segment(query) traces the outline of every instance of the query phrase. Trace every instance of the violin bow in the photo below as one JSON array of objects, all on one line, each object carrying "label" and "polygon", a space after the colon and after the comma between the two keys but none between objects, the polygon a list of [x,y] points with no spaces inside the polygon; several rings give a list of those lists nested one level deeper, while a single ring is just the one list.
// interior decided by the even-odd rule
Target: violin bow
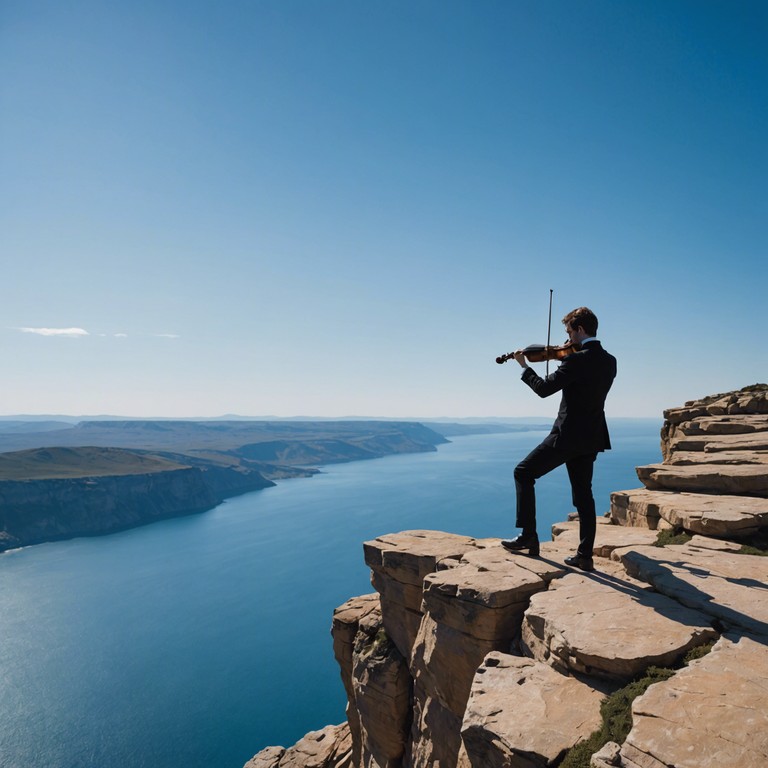
[{"label": "violin bow", "polygon": [[[547,347],[551,346],[550,345],[551,322],[552,310],[552,303],[553,289],[550,289],[549,310],[548,324],[547,339]],[[549,361],[547,358],[546,365],[546,375],[548,377]]]}]

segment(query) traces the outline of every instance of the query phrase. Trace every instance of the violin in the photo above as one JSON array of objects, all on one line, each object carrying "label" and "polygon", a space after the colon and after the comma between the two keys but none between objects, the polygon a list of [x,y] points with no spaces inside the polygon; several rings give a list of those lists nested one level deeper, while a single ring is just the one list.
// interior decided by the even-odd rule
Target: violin
[{"label": "violin", "polygon": [[[581,350],[581,345],[577,342],[567,342],[560,346],[555,346],[536,344],[527,346],[522,351],[526,359],[530,362],[542,362],[550,360],[560,360],[572,354]],[[496,363],[502,364],[513,358],[515,353],[509,353],[496,357]]]}]

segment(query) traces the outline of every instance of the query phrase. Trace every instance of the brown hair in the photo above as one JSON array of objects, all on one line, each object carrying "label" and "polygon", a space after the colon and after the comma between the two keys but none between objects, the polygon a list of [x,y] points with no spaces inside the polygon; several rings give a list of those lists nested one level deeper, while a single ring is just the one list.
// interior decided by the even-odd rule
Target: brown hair
[{"label": "brown hair", "polygon": [[580,307],[571,311],[562,319],[562,323],[567,326],[569,323],[573,329],[580,327],[590,336],[594,336],[597,332],[598,324],[598,320],[595,314],[587,307]]}]

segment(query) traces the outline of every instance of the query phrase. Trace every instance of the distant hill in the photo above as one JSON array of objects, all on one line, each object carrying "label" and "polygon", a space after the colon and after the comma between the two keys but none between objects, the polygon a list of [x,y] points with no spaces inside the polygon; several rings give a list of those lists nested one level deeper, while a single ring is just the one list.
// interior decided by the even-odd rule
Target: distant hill
[{"label": "distant hill", "polygon": [[88,447],[73,448],[54,447],[50,448],[40,448],[0,454],[0,480],[23,480],[83,477],[116,476],[161,472],[183,468],[185,465],[168,459],[116,448]]},{"label": "distant hill", "polygon": [[[341,441],[353,446],[355,455],[361,448],[373,457],[392,453],[431,450],[446,440],[442,435],[416,422],[362,421],[313,421],[303,422],[285,421],[273,422],[132,420],[83,422],[66,429],[60,429],[50,432],[20,433],[0,433],[0,451],[22,450],[46,446],[72,447],[77,446],[118,447],[132,449],[176,451],[183,453],[205,450],[236,451],[244,445],[277,440],[302,441]],[[327,459],[343,461],[353,459],[340,448]],[[386,438],[387,446],[381,445]]]},{"label": "distant hill", "polygon": [[71,422],[48,420],[35,421],[13,420],[0,420],[0,433],[18,433],[41,432],[55,431],[63,429],[71,429],[73,425]]},{"label": "distant hill", "polygon": [[0,545],[0,550],[74,536],[103,534],[173,516],[203,511],[234,495],[271,486],[277,478],[314,475],[319,465],[374,458],[401,453],[433,451],[447,439],[435,431],[415,422],[215,422],[138,420],[88,422],[47,432],[0,432]]}]

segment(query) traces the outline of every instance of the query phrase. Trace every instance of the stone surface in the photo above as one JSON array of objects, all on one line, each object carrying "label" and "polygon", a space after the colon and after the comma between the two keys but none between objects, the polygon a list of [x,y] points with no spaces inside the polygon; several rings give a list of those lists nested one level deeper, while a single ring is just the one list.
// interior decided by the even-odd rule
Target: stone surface
[{"label": "stone surface", "polygon": [[414,692],[414,712],[411,736],[411,749],[410,762],[406,763],[408,768],[436,768],[445,767],[468,768],[467,763],[462,759],[461,719],[440,704],[438,700],[429,696],[416,684]]},{"label": "stone surface", "polygon": [[561,565],[541,558],[532,558],[509,553],[500,544],[500,540],[482,540],[461,558],[455,567],[430,574],[424,579],[423,607],[425,612],[411,658],[411,673],[423,690],[460,718],[463,714],[473,677],[478,666],[490,650],[508,651],[514,639],[518,636],[524,612],[532,594],[546,589],[549,582],[566,571]]},{"label": "stone surface", "polygon": [[740,414],[734,415],[701,416],[689,421],[682,422],[677,425],[677,431],[683,434],[740,434],[764,431],[768,431],[768,415],[760,414]]},{"label": "stone surface", "polygon": [[351,757],[351,740],[347,723],[336,726],[330,725],[320,730],[310,732],[290,748],[285,750],[281,747],[269,747],[256,754],[252,759],[245,764],[244,768],[352,768]]},{"label": "stone surface", "polygon": [[371,569],[384,573],[398,582],[421,587],[424,579],[428,574],[438,570],[444,561],[458,561],[466,551],[476,547],[476,540],[470,537],[436,531],[413,530],[382,536],[364,543],[365,562]]},{"label": "stone surface", "polygon": [[490,653],[475,675],[461,730],[467,756],[473,768],[529,768],[551,764],[576,743],[587,738],[600,724],[600,705],[603,695],[574,678],[561,675],[548,666],[534,660],[500,653]]},{"label": "stone surface", "polygon": [[410,704],[412,683],[406,662],[383,629],[378,595],[364,595],[348,601],[334,611],[332,629],[335,656],[339,665],[348,700],[347,713],[351,742],[351,763],[356,766],[364,764],[368,768],[386,768],[400,763],[407,745],[410,722]]},{"label": "stone surface", "polygon": [[638,477],[645,487],[651,490],[665,490],[759,496],[768,497],[768,468],[758,464],[732,465],[691,465],[677,466],[666,464],[652,464],[636,468]]},{"label": "stone surface", "polygon": [[[519,631],[523,614],[531,594],[547,588],[547,583],[566,572],[562,565],[543,559],[515,555],[506,551],[497,539],[478,540],[452,567],[429,574],[424,578],[423,615],[411,658],[410,669],[415,682],[415,712],[413,753],[415,764],[453,766],[468,760],[461,752],[459,728],[475,672],[487,654],[494,649],[508,651]],[[423,736],[423,729],[433,733],[438,723],[443,733],[437,744]],[[446,728],[453,728],[448,739]]]},{"label": "stone surface", "polygon": [[428,575],[424,581],[423,606],[433,619],[482,640],[493,640],[513,637],[519,628],[522,617],[531,595],[546,588],[551,579],[563,573],[562,567],[534,558],[522,557],[509,553],[499,545],[474,551],[461,560],[457,567]]},{"label": "stone surface", "polygon": [[713,435],[712,434],[675,436],[669,440],[666,448],[662,453],[665,460],[677,452],[691,451],[695,452],[746,451],[763,451],[768,450],[768,433],[758,432],[759,433],[739,434]]},{"label": "stone surface", "polygon": [[336,609],[333,614],[331,631],[334,655],[340,668],[341,679],[345,689],[348,703],[346,713],[352,741],[352,760],[355,765],[360,765],[363,739],[353,677],[355,641],[360,629],[360,624],[373,615],[375,621],[381,621],[379,598],[378,594],[369,594],[350,599]]},{"label": "stone surface", "polygon": [[458,563],[464,553],[478,547],[474,538],[440,532],[415,530],[382,536],[364,543],[365,562],[372,569],[372,584],[381,596],[381,608],[385,629],[405,659],[410,657],[422,617],[421,606],[423,582],[425,577],[436,570],[448,568]]},{"label": "stone surface", "polygon": [[645,694],[635,700],[632,708],[633,726],[621,750],[622,764],[654,768],[764,768],[768,763],[768,649],[764,640],[758,641],[746,636],[721,638],[710,654],[692,663],[668,680],[651,686]]},{"label": "stone surface", "polygon": [[408,670],[407,663],[383,629],[381,617],[377,612],[370,612],[360,621],[353,652],[353,687],[354,707],[359,718],[361,743],[361,749],[353,749],[353,754],[362,754],[362,763],[369,768],[386,768],[400,764],[408,743],[410,720],[412,682]]},{"label": "stone surface", "polygon": [[[619,524],[613,524],[610,518],[598,518],[598,522],[593,553],[594,557],[609,558],[612,551],[617,548],[626,546],[630,544],[643,545],[653,544],[657,537],[657,533],[639,528],[629,528]],[[555,542],[559,544],[567,544],[571,552],[575,551],[579,542],[579,527],[578,522],[566,522],[553,526],[553,534]]]},{"label": "stone surface", "polygon": [[652,665],[671,666],[691,648],[714,640],[718,636],[706,615],[688,608],[661,594],[637,589],[625,582],[599,574],[580,574],[572,573],[553,583],[547,591],[534,595],[526,612],[522,628],[522,645],[527,654],[566,674],[575,673],[618,681],[628,681]]},{"label": "stone surface", "polygon": [[664,462],[672,466],[689,465],[714,464],[768,464],[768,450],[724,450],[722,451],[697,452],[691,451],[675,451]]},{"label": "stone surface", "polygon": [[266,748],[258,753],[250,760],[245,764],[244,768],[277,768],[282,757],[286,751],[284,747],[276,746],[272,746]]},{"label": "stone surface", "polygon": [[[629,525],[646,525],[653,530],[664,527],[659,524],[660,519],[666,522],[668,527],[678,527],[690,532],[710,536],[748,536],[768,526],[768,500],[756,497],[665,491],[654,491],[642,488],[611,493],[611,515],[618,523]],[[628,537],[626,544],[631,545]]]},{"label": "stone surface", "polygon": [[687,401],[684,406],[675,408],[665,409],[663,413],[665,421],[676,424],[696,418],[712,415],[754,414],[768,414],[768,384],[757,384],[737,391],[708,396],[697,400]]},{"label": "stone surface", "polygon": [[599,751],[592,755],[590,762],[590,768],[613,768],[620,765],[620,752],[621,746],[615,742],[609,741]]},{"label": "stone surface", "polygon": [[612,557],[620,561],[630,575],[649,583],[658,591],[683,604],[715,618],[727,628],[750,632],[764,637],[768,634],[768,558],[706,548],[690,544],[662,547],[633,547],[615,550]]}]

